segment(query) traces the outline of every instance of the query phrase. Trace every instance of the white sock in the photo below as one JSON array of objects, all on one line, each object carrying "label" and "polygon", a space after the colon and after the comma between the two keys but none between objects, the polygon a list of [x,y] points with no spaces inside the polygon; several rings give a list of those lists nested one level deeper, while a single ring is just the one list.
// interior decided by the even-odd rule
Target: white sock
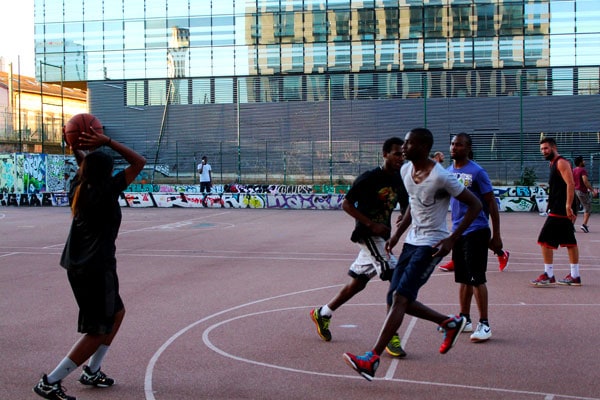
[{"label": "white sock", "polygon": [[72,360],[67,357],[65,357],[50,374],[47,375],[47,379],[48,383],[52,384],[62,380],[66,377],[78,367]]},{"label": "white sock", "polygon": [[544,268],[547,275],[550,278],[554,276],[553,269],[553,264],[544,264]]},{"label": "white sock", "polygon": [[322,316],[331,317],[333,312],[328,306],[329,305],[324,305],[320,310],[320,315]]},{"label": "white sock", "polygon": [[91,372],[94,373],[100,370],[101,364],[109,348],[109,346],[102,344],[91,357],[88,366]]},{"label": "white sock", "polygon": [[580,276],[579,268],[579,264],[570,264],[571,272],[571,277],[576,278]]}]

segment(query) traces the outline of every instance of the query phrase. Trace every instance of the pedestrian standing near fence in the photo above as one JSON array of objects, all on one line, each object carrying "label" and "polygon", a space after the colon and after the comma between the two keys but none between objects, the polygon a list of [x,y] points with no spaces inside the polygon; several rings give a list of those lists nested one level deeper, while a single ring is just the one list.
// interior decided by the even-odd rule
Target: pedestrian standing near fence
[{"label": "pedestrian standing near fence", "polygon": [[145,164],[145,158],[128,147],[92,129],[92,133],[81,133],[81,141],[88,148],[97,148],[104,145],[119,153],[130,165],[113,176],[113,157],[99,150],[85,154],[77,148],[73,149],[80,167],[70,189],[72,224],[59,264],[67,270],[68,279],[79,307],[78,330],[83,335],[53,371],[44,375],[33,389],[36,394],[49,400],[76,400],[73,396],[66,395],[61,381],[89,359],[88,365],[84,367],[79,382],[85,385],[105,388],[114,385],[114,379],[107,377],[101,369],[101,365],[120,326],[126,311],[119,293],[119,283],[116,270],[115,245],[121,221],[121,208],[118,200],[120,195],[141,171]]},{"label": "pedestrian standing near fence", "polygon": [[207,156],[203,156],[200,162],[197,167],[199,176],[200,186],[200,191],[203,193],[210,193],[212,186],[212,168],[208,161]]}]

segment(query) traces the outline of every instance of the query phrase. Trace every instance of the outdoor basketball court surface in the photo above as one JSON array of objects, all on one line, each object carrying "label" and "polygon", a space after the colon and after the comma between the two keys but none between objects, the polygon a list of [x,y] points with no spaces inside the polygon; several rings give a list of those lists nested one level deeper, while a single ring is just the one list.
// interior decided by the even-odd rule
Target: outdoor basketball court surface
[{"label": "outdoor basketball court surface", "polygon": [[[600,295],[600,219],[593,214],[588,234],[578,231],[583,287],[534,288],[527,284],[544,270],[536,237],[545,219],[534,213],[502,213],[501,217],[504,245],[511,253],[509,268],[499,273],[496,259],[490,252],[488,281],[492,340],[474,345],[464,333],[449,354],[438,353],[442,338],[432,323],[407,316],[400,331],[407,358],[397,360],[383,354],[374,382],[367,382],[342,361],[342,352],[361,353],[372,348],[384,318],[387,283],[374,279],[365,290],[335,313],[331,325],[333,341],[324,343],[317,335],[308,311],[329,301],[349,278],[346,273],[358,250],[349,239],[354,221],[342,211],[209,209],[124,209],[117,254],[121,291],[127,310],[123,326],[103,364],[103,370],[118,381],[111,389],[93,389],[78,384],[79,370],[62,381],[69,395],[82,399],[138,400],[253,399],[528,399],[535,400],[600,399],[599,369]],[[31,389],[43,373],[51,371],[76,340],[77,309],[63,269],[57,264],[71,222],[68,207],[30,208],[0,207],[0,339],[0,400],[38,399]],[[421,292],[419,300],[444,313],[458,313],[458,288],[451,273],[436,271]],[[555,272],[560,279],[569,272],[566,249],[560,249],[555,256]],[[473,303],[472,317],[476,323],[479,316]]]}]

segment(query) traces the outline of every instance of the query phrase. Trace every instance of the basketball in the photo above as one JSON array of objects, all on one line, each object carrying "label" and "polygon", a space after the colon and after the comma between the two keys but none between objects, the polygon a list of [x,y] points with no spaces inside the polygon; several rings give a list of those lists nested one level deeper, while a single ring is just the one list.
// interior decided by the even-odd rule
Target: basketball
[{"label": "basketball", "polygon": [[64,128],[64,136],[66,143],[75,149],[76,148],[82,149],[82,147],[78,146],[81,132],[91,133],[90,126],[99,134],[103,134],[103,128],[101,122],[94,115],[87,113],[82,113],[74,116],[68,121]]}]

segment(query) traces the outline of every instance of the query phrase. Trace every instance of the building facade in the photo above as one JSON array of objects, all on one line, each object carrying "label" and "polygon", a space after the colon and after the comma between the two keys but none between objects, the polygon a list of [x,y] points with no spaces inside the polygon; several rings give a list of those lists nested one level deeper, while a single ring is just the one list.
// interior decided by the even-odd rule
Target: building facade
[{"label": "building facade", "polygon": [[70,153],[69,149],[65,147],[62,137],[62,128],[65,122],[75,114],[87,112],[87,95],[85,91],[75,88],[64,87],[59,84],[40,82],[33,77],[13,74],[9,68],[8,72],[0,71],[0,153],[40,153],[57,154]]},{"label": "building facade", "polygon": [[[598,135],[600,128],[599,98],[600,62],[600,8],[595,0],[203,0],[105,0],[101,1],[35,0],[36,55],[38,62],[61,66],[65,82],[87,82],[90,110],[104,122],[106,132],[144,152],[153,165],[171,173],[193,174],[200,155],[209,155],[218,180],[342,179],[377,164],[382,140],[392,135],[402,136],[411,127],[426,126],[435,133],[436,149],[447,151],[451,134],[466,131],[475,137],[476,159],[486,166],[495,180],[514,181],[528,165],[544,174],[545,166],[539,161],[538,142],[541,134],[557,136],[563,152],[593,157],[599,152]],[[45,69],[37,72],[44,81],[57,80],[57,70]]]}]

